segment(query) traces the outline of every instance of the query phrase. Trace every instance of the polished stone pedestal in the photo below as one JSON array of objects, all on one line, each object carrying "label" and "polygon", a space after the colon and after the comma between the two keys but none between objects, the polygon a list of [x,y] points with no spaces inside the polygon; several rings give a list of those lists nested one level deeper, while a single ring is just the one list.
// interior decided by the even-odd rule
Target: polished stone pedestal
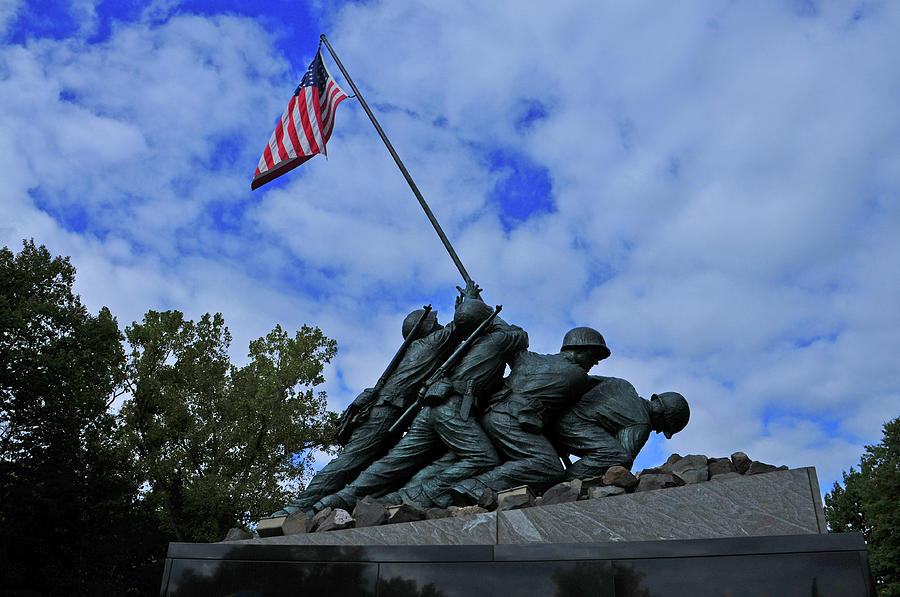
[{"label": "polished stone pedestal", "polygon": [[864,543],[859,535],[827,535],[815,470],[803,468],[618,496],[525,509],[365,528],[207,544],[170,544],[162,588],[162,596],[202,595],[358,595],[439,597],[489,595],[635,597],[689,595],[742,596],[773,595],[873,597]]},{"label": "polished stone pedestal", "polygon": [[163,597],[255,595],[284,595],[346,597],[458,597],[487,595],[541,597],[575,596],[616,597],[722,597],[757,597],[761,595],[784,597],[874,597],[864,543],[860,534],[830,534],[639,542],[613,542],[566,544],[522,544],[427,546],[300,546],[235,543],[170,545],[161,592]]}]

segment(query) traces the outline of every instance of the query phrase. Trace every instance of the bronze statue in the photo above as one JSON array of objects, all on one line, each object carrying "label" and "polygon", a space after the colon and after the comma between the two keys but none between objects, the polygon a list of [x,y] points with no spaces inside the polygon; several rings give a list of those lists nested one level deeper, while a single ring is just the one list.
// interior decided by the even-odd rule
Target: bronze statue
[{"label": "bronze statue", "polygon": [[[564,479],[600,476],[613,464],[629,467],[653,430],[670,436],[684,428],[689,418],[688,404],[679,393],[665,392],[645,401],[626,380],[588,375],[593,366],[611,354],[601,333],[582,326],[568,331],[558,354],[539,354],[527,351],[528,337],[522,329],[507,323],[480,300],[480,288],[472,282],[462,291],[452,322],[442,328],[429,306],[409,314],[403,324],[404,343],[374,388],[365,389],[341,416],[338,437],[344,445],[342,452],[322,469],[293,503],[271,516],[284,516],[302,509],[308,516],[328,506],[352,510],[357,500],[368,495],[393,503],[409,502],[424,508],[475,503],[486,489],[497,491],[524,484],[539,492]],[[564,469],[559,455],[578,455],[581,459]],[[501,378],[506,363],[511,367],[509,376]]]},{"label": "bronze statue", "polygon": [[313,512],[311,507],[320,499],[339,490],[356,477],[360,471],[383,455],[397,438],[387,431],[416,397],[420,385],[453,349],[460,336],[452,326],[442,327],[437,320],[436,313],[420,309],[408,314],[403,323],[403,335],[405,340],[411,339],[390,374],[372,388],[365,389],[345,411],[341,418],[340,427],[345,437],[342,451],[314,476],[307,487],[296,500],[271,516],[285,516],[301,509],[309,514]]},{"label": "bronze statue", "polygon": [[635,458],[646,442],[651,431],[662,432],[668,439],[687,425],[690,413],[688,404],[682,395],[676,392],[654,393],[649,401],[640,397],[632,385],[627,380],[610,377],[595,377],[596,385],[579,398],[577,402],[559,416],[549,430],[548,435],[561,452],[577,455],[581,458],[566,469],[566,479],[595,477],[604,474],[609,467],[619,465],[630,469]]},{"label": "bronze statue", "polygon": [[497,491],[525,484],[540,491],[561,480],[565,471],[555,449],[543,432],[559,413],[573,402],[595,383],[587,373],[591,368],[611,354],[602,335],[592,328],[578,327],[565,334],[560,354],[541,354],[525,351],[518,353],[512,361],[510,374],[505,378],[503,388],[491,396],[481,420],[482,425],[498,450],[504,462],[490,470],[455,484],[451,491],[454,500],[460,505],[475,503],[486,488]]},{"label": "bronze statue", "polygon": [[[387,501],[409,501],[423,507],[437,506],[444,507],[450,504],[449,488],[453,483],[492,468],[501,462],[494,446],[474,417],[470,417],[467,408],[480,396],[488,395],[500,385],[504,368],[513,355],[527,347],[527,335],[523,330],[496,317],[447,374],[444,378],[431,384],[425,393],[427,403],[416,416],[405,436],[383,457],[361,472],[355,480],[343,489],[320,500],[312,508],[317,511],[325,507],[352,509],[357,500],[368,495],[378,497],[400,486],[417,472],[448,450],[456,458],[419,484],[406,485],[402,494],[392,494]],[[456,310],[453,326],[471,330],[491,315],[491,310],[467,286],[466,299]]]}]

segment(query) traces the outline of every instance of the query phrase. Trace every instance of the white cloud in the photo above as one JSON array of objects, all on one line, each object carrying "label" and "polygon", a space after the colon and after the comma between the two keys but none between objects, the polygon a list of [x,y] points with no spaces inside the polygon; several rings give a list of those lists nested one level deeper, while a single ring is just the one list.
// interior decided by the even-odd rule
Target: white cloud
[{"label": "white cloud", "polygon": [[98,3],[96,0],[72,0],[70,7],[70,11],[78,23],[79,27],[79,34],[84,37],[89,37],[96,33],[98,25],[98,17],[96,8]]},{"label": "white cloud", "polygon": [[[823,485],[857,461],[863,444],[878,442],[882,422],[900,414],[896,360],[900,347],[900,244],[898,240],[900,177],[897,55],[900,12],[893,4],[871,4],[857,21],[851,6],[825,5],[817,16],[801,18],[779,5],[642,5],[613,3],[561,6],[503,3],[434,7],[394,2],[347,5],[330,19],[330,37],[489,302],[504,304],[504,318],[528,329],[534,350],[553,353],[569,326],[591,324],[605,334],[614,354],[595,371],[627,378],[644,394],[678,389],[692,402],[692,423],[671,442],[654,439],[647,451],[727,455],[738,449],[775,464],[816,465]],[[341,345],[327,384],[334,409],[374,382],[399,342],[399,322],[408,310],[430,300],[447,317],[460,278],[356,101],[342,103],[327,160],[319,156],[287,176],[286,184],[249,193],[249,176],[304,64],[287,64],[277,38],[247,18],[173,15],[178,3],[159,2],[137,23],[114,23],[109,39],[99,44],[42,39],[0,48],[0,176],[0,242],[14,247],[29,236],[74,259],[80,291],[93,309],[108,303],[124,325],[150,309],[178,308],[194,318],[206,311],[223,311],[233,332],[235,358],[243,358],[247,342],[280,323],[287,328],[316,323]],[[546,169],[553,205],[506,229],[493,191],[511,169],[490,169],[496,150]],[[96,21],[97,7],[87,2],[84,23]],[[528,106],[544,113],[523,125]]]},{"label": "white cloud", "polygon": [[5,0],[0,3],[0,39],[2,39],[6,34],[10,26],[16,19],[24,3],[22,0]]}]

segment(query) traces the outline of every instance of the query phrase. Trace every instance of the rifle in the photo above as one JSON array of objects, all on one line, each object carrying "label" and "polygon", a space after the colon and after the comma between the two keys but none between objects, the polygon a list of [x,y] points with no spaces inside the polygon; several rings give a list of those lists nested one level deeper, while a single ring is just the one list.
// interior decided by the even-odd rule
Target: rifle
[{"label": "rifle", "polygon": [[405,427],[414,417],[422,407],[423,401],[429,387],[444,377],[446,373],[459,359],[494,319],[501,310],[503,305],[497,305],[491,315],[483,321],[479,325],[438,368],[421,387],[417,399],[397,420],[389,429],[389,433],[395,433]]},{"label": "rifle", "polygon": [[368,413],[390,376],[396,368],[409,346],[416,338],[417,333],[432,309],[431,304],[423,306],[424,312],[419,318],[390,362],[365,400],[359,402],[354,401],[341,415],[336,436],[337,441],[342,446],[346,444],[358,419]]}]

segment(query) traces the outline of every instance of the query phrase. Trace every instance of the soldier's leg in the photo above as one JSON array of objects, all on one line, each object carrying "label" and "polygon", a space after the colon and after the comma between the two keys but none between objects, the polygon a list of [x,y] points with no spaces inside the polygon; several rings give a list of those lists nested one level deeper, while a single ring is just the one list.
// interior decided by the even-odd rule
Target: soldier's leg
[{"label": "soldier's leg", "polygon": [[612,466],[618,465],[630,468],[632,460],[615,437],[596,424],[585,421],[577,417],[564,415],[557,422],[552,431],[553,442],[563,450],[582,457],[566,469],[566,479],[585,478],[601,476]]},{"label": "soldier's leg", "polygon": [[389,404],[374,406],[361,426],[352,432],[350,439],[341,452],[316,474],[302,493],[288,506],[272,516],[286,515],[299,509],[309,513],[315,503],[324,497],[340,490],[348,483],[354,480],[361,471],[382,456],[388,450],[392,437],[387,431],[400,414],[399,408]]},{"label": "soldier's leg", "polygon": [[601,476],[612,466],[623,466],[630,469],[632,462],[630,455],[624,450],[616,439],[605,432],[599,431],[593,448],[569,467],[566,472],[566,478],[570,480],[576,478],[584,479],[585,478]]},{"label": "soldier's leg", "polygon": [[395,492],[381,496],[381,499],[392,504],[399,504],[405,501],[410,501],[414,503],[421,503],[422,486],[425,482],[443,471],[458,460],[454,452],[446,451],[442,456],[420,470],[401,488]]},{"label": "soldier's leg", "polygon": [[434,459],[441,447],[440,438],[434,430],[432,407],[425,407],[419,412],[407,432],[387,454],[367,467],[348,485],[339,491],[324,497],[312,506],[317,511],[327,507],[336,507],[352,510],[357,500],[369,495],[377,497],[401,485],[417,471]]},{"label": "soldier's leg", "polygon": [[463,397],[454,393],[447,402],[435,408],[434,427],[442,440],[458,460],[436,475],[421,484],[422,492],[435,506],[445,507],[451,504],[451,498],[448,491],[454,483],[490,469],[498,465],[500,460],[496,450],[490,439],[474,417],[463,420],[459,413]]},{"label": "soldier's leg", "polygon": [[539,492],[562,480],[564,476],[564,469],[557,453],[550,441],[542,434],[529,432],[521,428],[517,417],[505,412],[497,412],[492,410],[485,414],[480,421],[504,460],[502,464],[455,485],[453,491],[458,494],[468,496],[469,501],[478,498],[486,487],[498,491],[522,485],[529,485]]}]

